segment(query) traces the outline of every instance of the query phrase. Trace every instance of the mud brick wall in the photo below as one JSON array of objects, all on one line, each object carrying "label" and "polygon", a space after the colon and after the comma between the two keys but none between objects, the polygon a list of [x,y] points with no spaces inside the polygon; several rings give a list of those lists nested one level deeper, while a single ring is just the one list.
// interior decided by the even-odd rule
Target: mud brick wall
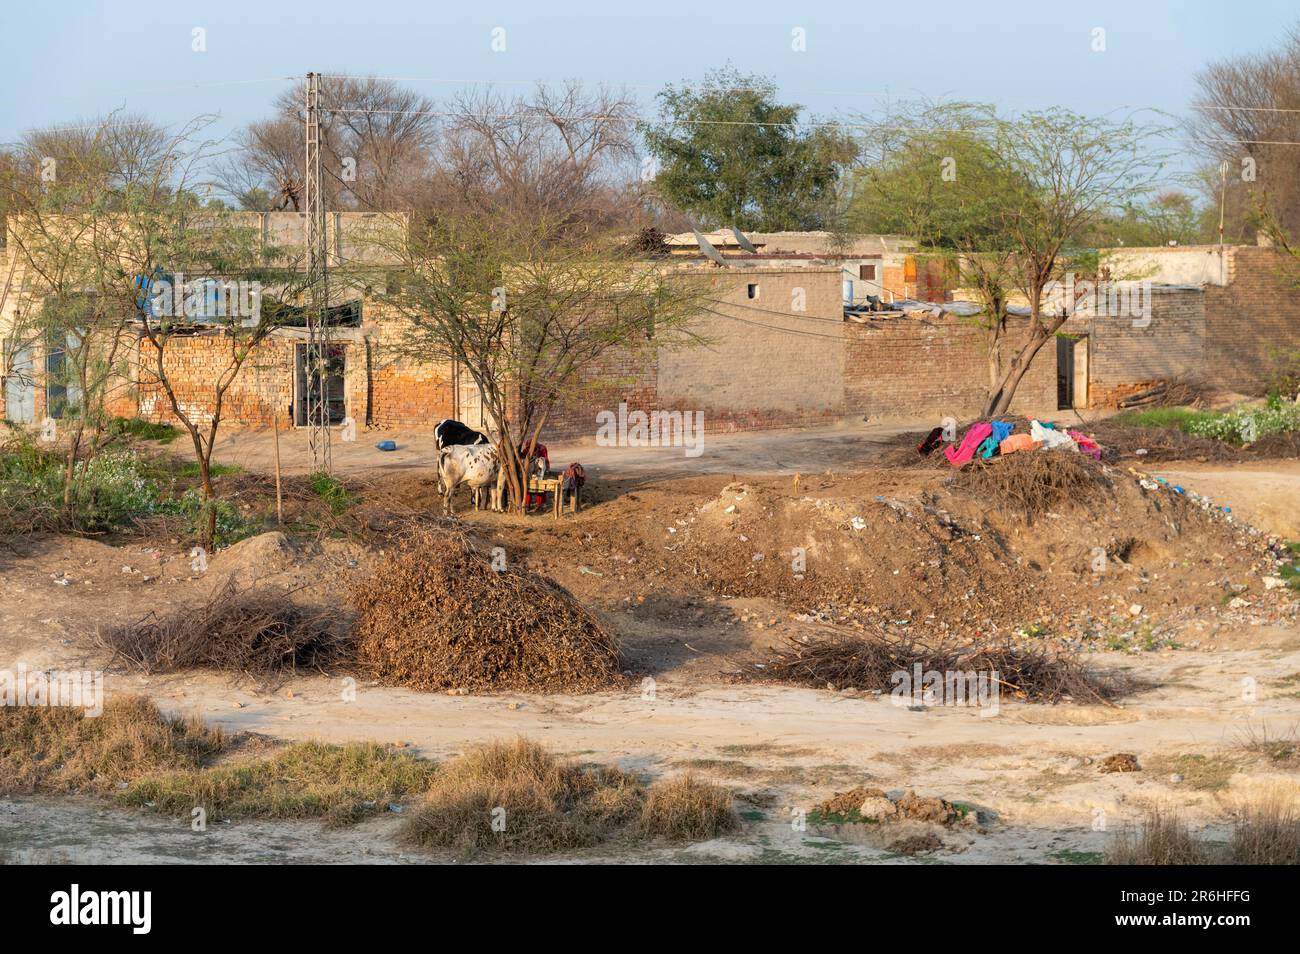
[{"label": "mud brick wall", "polygon": [[[844,334],[841,269],[806,267],[737,269],[716,277],[708,307],[694,324],[707,343],[694,347],[662,351],[658,363],[658,400],[661,408],[703,412],[706,433],[824,423],[839,420],[844,414]],[[756,285],[756,298],[749,298],[748,285]]]},{"label": "mud brick wall", "polygon": [[1157,288],[1152,289],[1151,322],[1136,326],[1132,317],[1092,316],[1067,324],[1068,331],[1086,331],[1089,337],[1089,406],[1109,406],[1128,395],[1145,389],[1160,381],[1199,379],[1205,377],[1206,293],[1198,288]]},{"label": "mud brick wall", "polygon": [[1261,393],[1267,388],[1270,374],[1278,363],[1277,352],[1300,352],[1300,267],[1291,256],[1269,247],[1238,246],[1228,249],[1228,286],[1207,285],[1205,309],[1206,332],[1205,349],[1206,377],[1210,384],[1249,394]]},{"label": "mud brick wall", "polygon": [[[846,322],[845,401],[849,416],[876,418],[924,417],[938,421],[949,415],[959,418],[979,414],[986,399],[988,387],[987,332],[981,328],[952,319],[934,322],[899,317],[866,324]],[[1056,408],[1056,358],[1054,341],[1049,340],[1039,351],[1018,389],[1011,410],[1022,413],[1048,411]],[[1023,323],[1011,322],[1006,338],[1015,343],[1023,334]]]}]

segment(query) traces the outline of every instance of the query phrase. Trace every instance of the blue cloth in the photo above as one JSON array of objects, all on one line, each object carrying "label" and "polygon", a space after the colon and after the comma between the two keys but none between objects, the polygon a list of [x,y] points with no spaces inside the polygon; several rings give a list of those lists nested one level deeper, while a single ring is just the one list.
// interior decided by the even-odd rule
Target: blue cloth
[{"label": "blue cloth", "polygon": [[992,429],[991,435],[981,443],[978,449],[979,456],[984,459],[989,459],[997,453],[1001,442],[1011,435],[1015,426],[1010,422],[993,421],[990,425]]}]

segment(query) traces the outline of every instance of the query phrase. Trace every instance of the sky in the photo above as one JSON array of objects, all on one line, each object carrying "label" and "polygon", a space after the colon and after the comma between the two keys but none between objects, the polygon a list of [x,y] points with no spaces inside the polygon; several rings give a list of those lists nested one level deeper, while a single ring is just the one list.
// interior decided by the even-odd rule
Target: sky
[{"label": "sky", "polygon": [[[201,114],[216,114],[218,136],[269,114],[273,98],[311,70],[406,78],[418,90],[437,98],[466,83],[519,84],[570,79],[626,87],[651,113],[654,93],[666,83],[699,80],[709,68],[727,65],[773,78],[784,100],[801,103],[821,118],[848,118],[877,109],[883,102],[921,98],[990,102],[1009,112],[1058,106],[1093,115],[1130,107],[1150,107],[1183,116],[1194,93],[1194,73],[1210,61],[1271,49],[1300,17],[1298,1],[1136,0],[1062,4],[1046,0],[797,2],[677,0],[646,2],[444,2],[437,0],[319,0],[313,4],[270,0],[75,2],[44,0],[6,6],[0,49],[5,76],[0,95],[0,143],[11,142],[32,126],[75,124],[121,108],[176,126]],[[1104,50],[1095,50],[1098,29],[1104,30]]]}]

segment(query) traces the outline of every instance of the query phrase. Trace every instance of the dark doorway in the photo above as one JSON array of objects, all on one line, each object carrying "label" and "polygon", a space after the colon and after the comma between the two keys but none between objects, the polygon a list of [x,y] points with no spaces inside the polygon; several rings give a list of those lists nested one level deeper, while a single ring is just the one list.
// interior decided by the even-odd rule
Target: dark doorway
[{"label": "dark doorway", "polygon": [[1057,410],[1074,408],[1074,340],[1058,335],[1056,339],[1057,371]]},{"label": "dark doorway", "polygon": [[[346,416],[346,391],[345,386],[346,346],[339,344],[329,346],[324,374],[324,384],[329,424],[342,424]],[[295,349],[295,387],[294,422],[296,426],[306,426],[308,410],[321,385],[321,369],[309,369],[308,344],[296,344]]]}]

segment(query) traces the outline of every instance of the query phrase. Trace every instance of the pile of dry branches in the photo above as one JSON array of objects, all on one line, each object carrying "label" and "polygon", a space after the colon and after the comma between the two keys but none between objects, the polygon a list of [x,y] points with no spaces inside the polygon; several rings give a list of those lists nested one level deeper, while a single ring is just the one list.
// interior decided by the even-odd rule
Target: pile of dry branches
[{"label": "pile of dry branches", "polygon": [[998,696],[1027,701],[1046,702],[1108,703],[1127,688],[1115,680],[1107,680],[1085,666],[1075,655],[1040,645],[1003,639],[968,643],[946,640],[928,642],[911,637],[865,636],[838,633],[807,641],[791,636],[782,649],[758,663],[743,664],[738,677],[745,681],[761,681],[820,688],[893,691],[900,683],[897,673],[913,679],[918,664],[922,673],[985,673],[996,674]]},{"label": "pile of dry branches", "polygon": [[1028,520],[1062,503],[1110,491],[1113,485],[1102,464],[1084,454],[1067,451],[1039,451],[1022,452],[973,462],[954,475],[953,480],[962,490],[998,508],[1022,514]]},{"label": "pile of dry branches", "polygon": [[423,690],[473,690],[592,691],[620,683],[622,664],[612,636],[598,620],[558,584],[510,564],[480,552],[462,531],[417,525],[404,534],[373,576],[355,587],[352,598],[359,615],[356,628],[358,661],[381,683]]},{"label": "pile of dry branches", "polygon": [[239,673],[263,683],[306,669],[321,670],[350,656],[351,640],[341,616],[335,610],[304,607],[293,602],[291,589],[266,584],[242,590],[233,576],[199,607],[179,610],[160,617],[153,613],[136,622],[99,629],[97,640],[136,670],[151,674],[205,667]]}]

